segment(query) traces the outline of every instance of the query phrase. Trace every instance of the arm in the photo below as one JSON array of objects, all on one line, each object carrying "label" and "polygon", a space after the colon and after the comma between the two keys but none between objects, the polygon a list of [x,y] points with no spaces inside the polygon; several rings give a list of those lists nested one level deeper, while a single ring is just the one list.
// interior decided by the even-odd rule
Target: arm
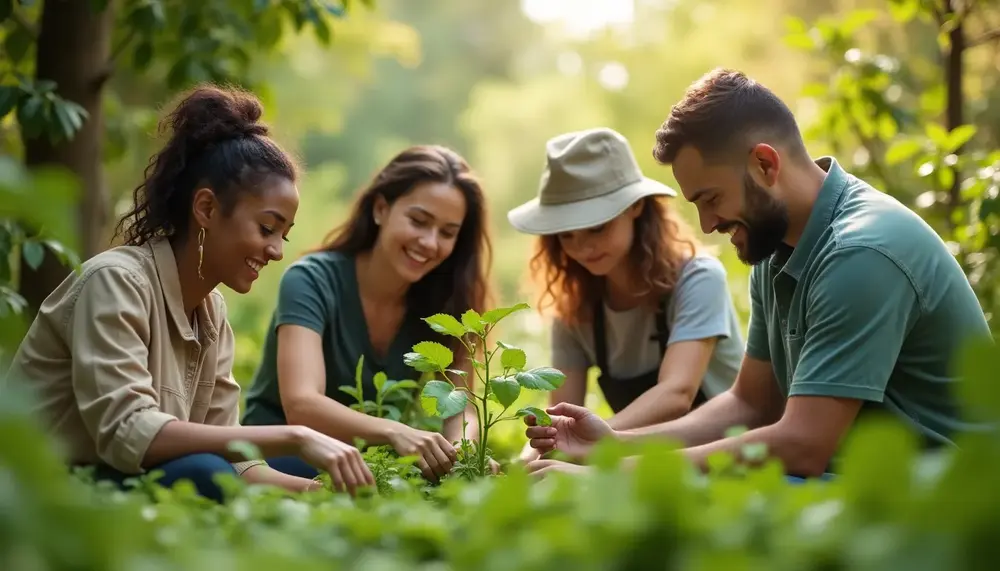
[{"label": "arm", "polygon": [[353,438],[360,438],[370,444],[380,445],[388,443],[390,434],[399,423],[353,410],[326,395],[326,370],[320,333],[300,325],[286,324],[277,326],[277,366],[280,398],[289,423],[307,426],[344,442],[353,442]]},{"label": "arm", "polygon": [[[728,428],[741,425],[753,428],[774,423],[780,418],[784,399],[778,388],[770,361],[769,340],[764,309],[758,289],[759,274],[753,269],[749,282],[749,297],[751,304],[751,311],[745,357],[733,386],[730,390],[713,398],[691,413],[674,421],[641,429],[628,430],[620,436],[626,439],[657,435],[664,436],[680,441],[688,446],[695,446],[721,439]],[[721,295],[728,295],[728,287],[713,294],[716,299]],[[718,289],[719,279],[707,280],[711,287]]]},{"label": "arm", "polygon": [[[206,425],[239,427],[239,408],[240,386],[232,377],[232,370],[235,354],[235,337],[228,321],[227,310],[224,299],[219,295],[218,300],[220,331],[217,347],[216,379],[205,421]],[[312,480],[284,474],[267,466],[266,462],[261,459],[233,463],[238,474],[251,483],[275,485],[293,491],[303,491],[311,488],[315,484]]]},{"label": "arm", "polygon": [[703,405],[686,415],[671,421],[646,427],[615,432],[622,440],[637,440],[650,437],[667,438],[681,442],[684,446],[697,446],[721,439],[726,430],[734,426],[760,427],[776,422],[780,417],[783,398],[779,391],[770,362],[757,360],[747,355],[744,359],[733,388],[711,399]]},{"label": "arm", "polygon": [[120,268],[106,267],[95,271],[82,286],[69,325],[69,340],[72,357],[72,383],[81,417],[95,443],[98,456],[112,468],[128,474],[137,474],[150,467],[183,455],[202,452],[218,454],[234,462],[245,459],[227,449],[229,442],[240,439],[251,441],[268,453],[286,454],[295,449],[299,435],[291,427],[251,429],[234,426],[210,426],[181,421],[159,409],[159,397],[147,365],[150,332],[147,310],[151,288],[142,277]]},{"label": "arm", "polygon": [[657,385],[649,389],[608,421],[609,426],[617,430],[635,429],[679,418],[689,412],[703,378],[716,343],[715,338],[708,338],[672,343],[667,350],[661,366]]},{"label": "arm", "polygon": [[742,435],[685,451],[696,464],[703,466],[708,455],[718,451],[726,451],[738,456],[741,445],[760,442],[767,446],[770,457],[779,459],[789,473],[805,476],[822,475],[851,425],[864,401],[881,401],[904,338],[919,310],[915,290],[907,277],[894,263],[879,252],[865,247],[849,247],[832,254],[821,269],[809,294],[806,328],[785,411],[778,423]]}]

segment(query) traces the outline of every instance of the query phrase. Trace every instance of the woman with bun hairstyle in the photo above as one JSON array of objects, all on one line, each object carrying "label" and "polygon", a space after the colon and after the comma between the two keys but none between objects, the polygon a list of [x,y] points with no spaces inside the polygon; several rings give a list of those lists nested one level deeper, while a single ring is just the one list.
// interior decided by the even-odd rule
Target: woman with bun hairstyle
[{"label": "woman with bun hairstyle", "polygon": [[[694,235],[666,202],[677,195],[674,190],[643,175],[625,138],[611,129],[597,128],[559,135],[547,142],[547,156],[538,197],[508,212],[509,221],[519,232],[538,236],[530,267],[540,292],[538,309],[553,311],[551,337],[552,365],[567,374],[563,386],[549,394],[554,415],[585,404],[588,368],[600,368],[599,386],[614,415],[608,423],[618,430],[635,429],[679,417],[732,386],[743,356],[743,341],[738,318],[731,300],[725,268],[717,258],[700,252]],[[527,462],[537,457],[537,451],[526,444],[521,458]]]},{"label": "woman with bun hairstyle", "polygon": [[[463,414],[445,420],[442,432],[421,430],[392,419],[373,416],[349,408],[357,399],[339,389],[355,386],[356,367],[362,358],[363,399],[375,400],[374,373],[384,372],[390,380],[416,379],[419,374],[404,363],[404,354],[424,339],[445,342],[421,319],[440,312],[457,316],[470,309],[484,312],[487,296],[487,272],[491,251],[483,192],[464,158],[442,146],[413,146],[393,157],[360,193],[346,222],[327,236],[320,247],[290,265],[281,279],[276,309],[267,333],[262,361],[248,395],[244,423],[258,425],[293,423],[305,425],[344,441],[359,439],[370,445],[389,445],[402,456],[415,455],[425,477],[433,481],[448,473],[457,457],[453,443],[461,438]],[[455,354],[453,368],[465,370],[472,379],[470,362],[458,343],[450,345]],[[477,425],[472,407],[466,413],[470,438]]]},{"label": "woman with bun hairstyle", "polygon": [[[293,223],[299,202],[294,162],[268,136],[268,127],[258,122],[262,112],[259,102],[249,93],[203,86],[188,93],[160,126],[173,131],[165,146],[152,157],[143,181],[134,191],[134,206],[117,224],[125,243],[88,259],[47,297],[14,356],[5,385],[34,393],[37,413],[63,446],[70,465],[94,467],[96,478],[122,483],[125,478],[161,469],[163,486],[189,479],[201,495],[222,502],[223,494],[214,476],[233,473],[252,483],[275,485],[296,492],[321,486],[310,477],[327,470],[338,489],[354,490],[375,483],[357,448],[303,426],[243,427],[238,423],[240,387],[233,378],[234,338],[219,283],[238,293],[247,293],[266,264],[282,258],[283,243]],[[294,476],[229,449],[233,441],[248,441]]]}]

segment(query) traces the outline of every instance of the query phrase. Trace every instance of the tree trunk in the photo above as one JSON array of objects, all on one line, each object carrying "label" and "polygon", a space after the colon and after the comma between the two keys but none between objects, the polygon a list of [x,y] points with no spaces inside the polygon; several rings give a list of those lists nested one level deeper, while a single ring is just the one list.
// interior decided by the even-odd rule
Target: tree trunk
[{"label": "tree trunk", "polygon": [[[24,140],[25,162],[29,168],[52,165],[66,168],[79,178],[81,185],[77,230],[79,253],[84,260],[102,249],[102,241],[108,210],[108,200],[102,177],[102,144],[103,130],[102,91],[108,71],[114,12],[110,6],[100,11],[94,9],[91,2],[82,0],[45,0],[41,16],[37,45],[36,78],[55,81],[59,95],[82,106],[90,116],[71,140],[53,144],[44,136]],[[41,303],[71,271],[49,250],[37,271],[21,261],[19,291],[29,304],[29,319],[33,317]]]}]

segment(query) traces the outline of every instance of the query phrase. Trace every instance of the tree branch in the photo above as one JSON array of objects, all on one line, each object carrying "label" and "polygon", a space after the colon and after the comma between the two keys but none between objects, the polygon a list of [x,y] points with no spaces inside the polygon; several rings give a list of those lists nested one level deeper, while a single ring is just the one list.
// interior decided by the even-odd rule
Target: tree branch
[{"label": "tree branch", "polygon": [[1000,28],[997,28],[984,33],[975,38],[967,40],[966,49],[971,48],[988,43],[992,41],[1000,40]]}]

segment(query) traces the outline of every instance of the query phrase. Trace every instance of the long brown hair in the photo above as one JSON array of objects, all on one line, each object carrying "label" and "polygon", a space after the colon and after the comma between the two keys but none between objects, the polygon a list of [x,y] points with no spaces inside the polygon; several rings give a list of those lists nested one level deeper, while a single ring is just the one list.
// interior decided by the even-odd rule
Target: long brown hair
[{"label": "long brown hair", "polygon": [[443,312],[458,317],[470,308],[482,313],[489,298],[488,278],[492,254],[485,201],[480,183],[465,160],[454,151],[439,145],[418,145],[406,149],[397,155],[377,173],[356,199],[350,216],[345,222],[328,233],[316,251],[334,251],[353,256],[370,250],[375,244],[380,228],[374,222],[373,212],[377,197],[381,196],[390,204],[422,183],[434,182],[452,185],[461,191],[467,203],[467,211],[450,257],[409,288],[407,295],[408,306],[421,308],[424,317]]},{"label": "long brown hair", "polygon": [[[673,290],[680,270],[684,263],[698,251],[699,244],[689,226],[670,209],[662,197],[646,197],[640,214],[634,221],[635,238],[626,259],[637,286],[634,293],[640,297],[654,294],[659,297]],[[603,297],[603,278],[593,275],[577,262],[565,254],[556,234],[538,237],[530,264],[531,275],[538,291],[537,309],[543,312],[552,307],[555,317],[568,324],[586,323],[592,319],[592,306]]]}]

